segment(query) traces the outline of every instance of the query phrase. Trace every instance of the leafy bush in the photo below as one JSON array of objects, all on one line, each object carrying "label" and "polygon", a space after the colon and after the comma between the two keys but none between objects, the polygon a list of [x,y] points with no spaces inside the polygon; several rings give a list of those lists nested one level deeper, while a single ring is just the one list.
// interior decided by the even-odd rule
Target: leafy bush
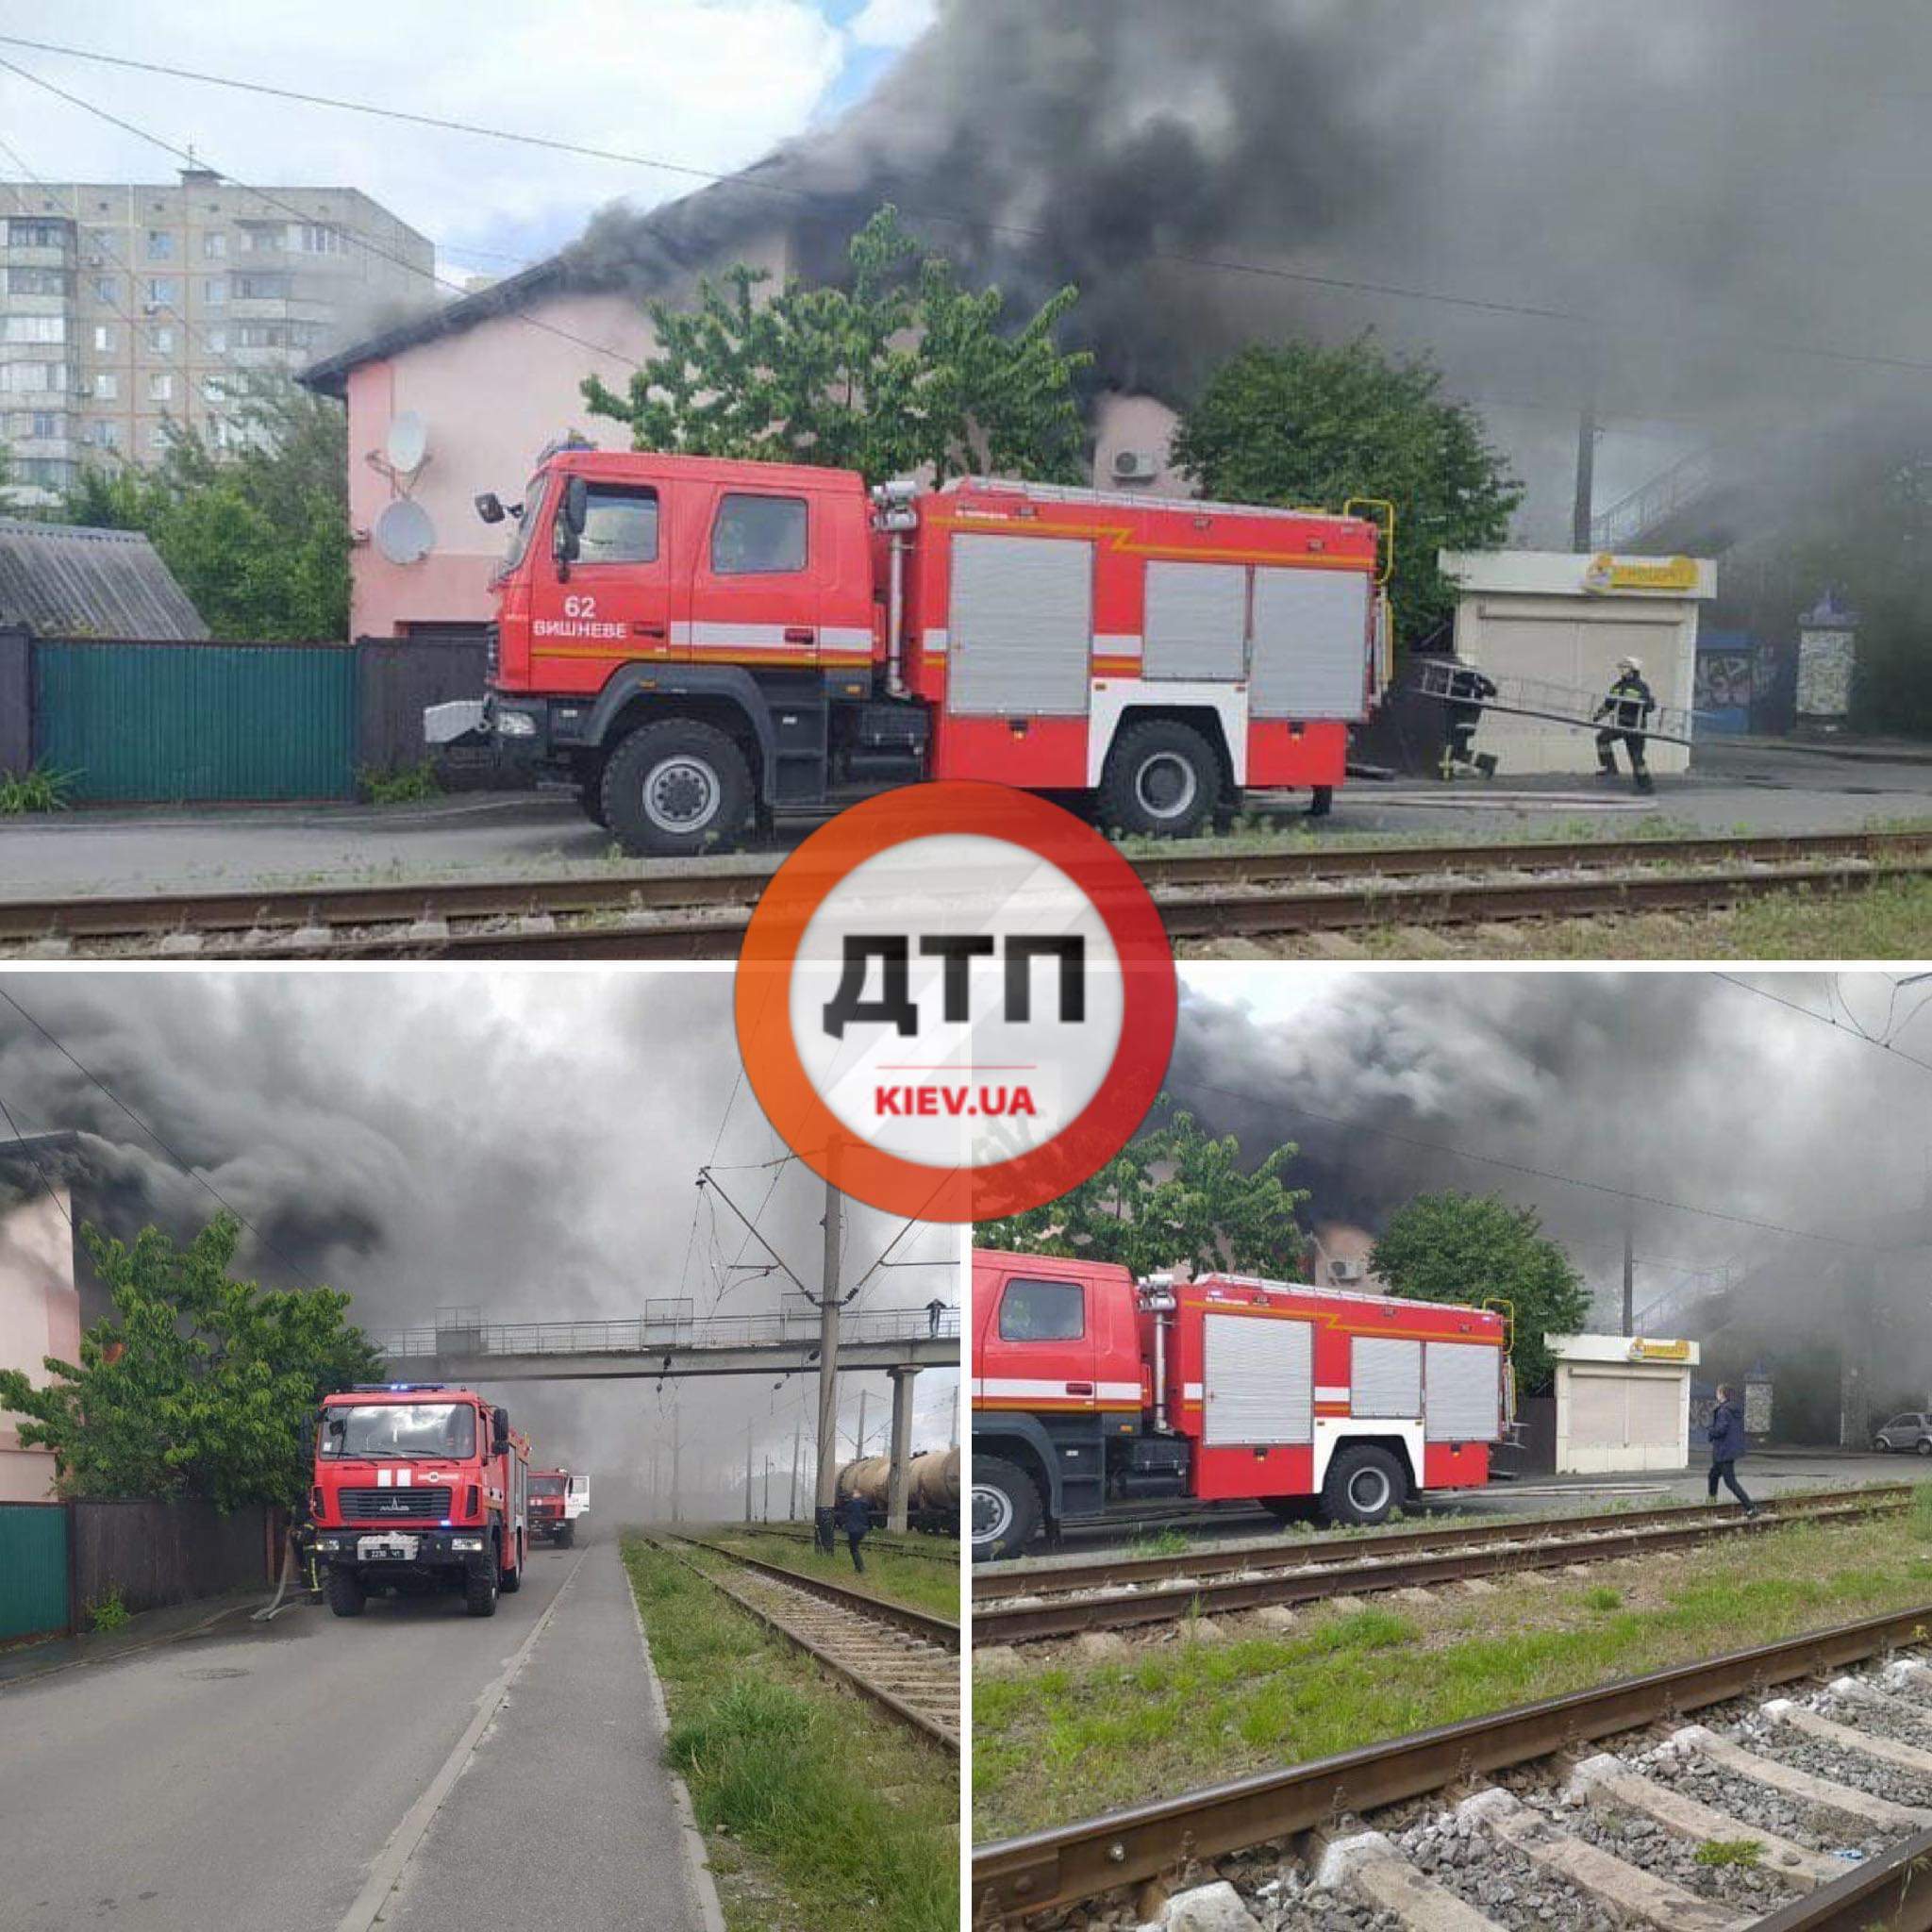
[{"label": "leafy bush", "polygon": [[69,809],[69,795],[81,774],[42,765],[37,761],[23,773],[0,772],[0,816],[20,816],[31,813],[48,813]]},{"label": "leafy bush", "polygon": [[442,790],[431,759],[425,758],[415,765],[395,768],[386,772],[371,767],[358,768],[357,778],[357,794],[368,803],[385,805],[420,802],[441,796]]},{"label": "leafy bush", "polygon": [[133,1615],[124,1603],[118,1586],[110,1586],[101,1598],[90,1600],[83,1606],[89,1629],[98,1634],[108,1634],[125,1627]]}]

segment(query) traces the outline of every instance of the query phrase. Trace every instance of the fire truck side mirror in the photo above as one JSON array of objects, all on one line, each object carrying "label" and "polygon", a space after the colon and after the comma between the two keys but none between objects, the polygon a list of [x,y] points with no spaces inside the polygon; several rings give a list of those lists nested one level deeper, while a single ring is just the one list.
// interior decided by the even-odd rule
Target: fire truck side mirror
[{"label": "fire truck side mirror", "polygon": [[491,1441],[492,1454],[500,1455],[508,1452],[510,1441],[510,1430],[509,1420],[506,1409],[498,1407],[493,1412]]},{"label": "fire truck side mirror", "polygon": [[494,491],[486,491],[475,496],[474,506],[480,520],[489,525],[493,525],[505,521],[506,511],[500,499]]},{"label": "fire truck side mirror", "polygon": [[314,1454],[320,1419],[318,1415],[311,1413],[305,1418],[301,1426],[300,1441],[304,1461],[312,1461]]}]

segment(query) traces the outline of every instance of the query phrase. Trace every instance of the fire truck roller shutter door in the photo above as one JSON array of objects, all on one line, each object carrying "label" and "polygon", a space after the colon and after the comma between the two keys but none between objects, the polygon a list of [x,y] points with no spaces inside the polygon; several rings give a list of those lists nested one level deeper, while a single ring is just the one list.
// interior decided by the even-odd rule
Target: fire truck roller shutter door
[{"label": "fire truck roller shutter door", "polygon": [[1435,1341],[1425,1343],[1425,1432],[1428,1441],[1493,1441],[1498,1439],[1500,1421],[1499,1351],[1494,1345]]},{"label": "fire truck roller shutter door", "polygon": [[1250,691],[1251,713],[1257,718],[1358,721],[1365,713],[1365,672],[1371,590],[1368,575],[1354,571],[1258,566],[1255,574]]},{"label": "fire truck roller shutter door", "polygon": [[1146,565],[1142,675],[1149,679],[1192,679],[1235,682],[1243,676],[1247,602],[1246,570],[1244,566],[1155,560]]},{"label": "fire truck roller shutter door", "polygon": [[1206,1384],[1203,1442],[1208,1445],[1300,1445],[1311,1442],[1313,1432],[1312,1326],[1308,1322],[1210,1313],[1203,1319]]},{"label": "fire truck roller shutter door", "polygon": [[952,539],[947,704],[953,712],[1022,717],[1083,715],[1087,710],[1092,632],[1092,545],[1081,541],[958,534]]},{"label": "fire truck roller shutter door", "polygon": [[1422,1345],[1416,1341],[1357,1337],[1351,1343],[1351,1408],[1354,1418],[1413,1419],[1422,1413]]}]

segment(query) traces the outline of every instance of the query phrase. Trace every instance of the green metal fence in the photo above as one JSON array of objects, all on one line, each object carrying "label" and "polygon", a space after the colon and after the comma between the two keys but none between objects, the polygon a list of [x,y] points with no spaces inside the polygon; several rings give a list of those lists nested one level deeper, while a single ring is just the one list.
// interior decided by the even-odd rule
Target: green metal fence
[{"label": "green metal fence", "polygon": [[71,1626],[69,1542],[71,1531],[68,1508],[62,1504],[0,1503],[0,1642],[25,1637],[66,1633]]},{"label": "green metal fence", "polygon": [[76,774],[73,796],[86,802],[222,802],[347,798],[354,792],[357,735],[356,652],[348,644],[165,642],[37,639],[33,648],[36,753],[42,764]]}]

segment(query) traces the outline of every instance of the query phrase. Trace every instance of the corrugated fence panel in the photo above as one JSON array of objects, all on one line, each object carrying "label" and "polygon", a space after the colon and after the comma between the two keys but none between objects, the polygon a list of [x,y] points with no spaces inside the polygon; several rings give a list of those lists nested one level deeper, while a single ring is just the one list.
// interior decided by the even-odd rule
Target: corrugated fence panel
[{"label": "corrugated fence panel", "polygon": [[86,1501],[74,1504],[75,1588],[83,1604],[117,1591],[128,1610],[143,1610],[264,1583],[268,1576],[263,1510],[254,1506],[224,1517],[208,1504],[197,1501]]},{"label": "corrugated fence panel", "polygon": [[74,794],[86,801],[162,802],[329,799],[353,795],[356,760],[357,699],[354,652],[346,644],[214,643],[42,640],[34,643],[37,756],[54,768],[78,773]]},{"label": "corrugated fence panel", "polygon": [[65,1633],[70,1625],[69,1586],[68,1511],[59,1504],[0,1503],[0,1641],[32,1636]]}]

